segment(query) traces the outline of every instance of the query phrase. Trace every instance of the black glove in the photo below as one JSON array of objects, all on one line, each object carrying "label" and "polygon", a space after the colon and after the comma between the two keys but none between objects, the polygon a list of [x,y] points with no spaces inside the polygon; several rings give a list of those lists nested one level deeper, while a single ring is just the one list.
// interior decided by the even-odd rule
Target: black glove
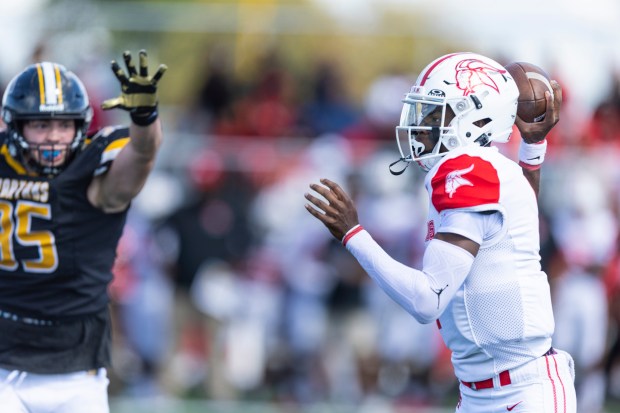
[{"label": "black glove", "polygon": [[132,61],[131,52],[125,51],[123,55],[129,77],[125,74],[116,61],[111,61],[111,68],[117,78],[121,84],[121,94],[119,97],[106,100],[101,105],[102,109],[106,110],[117,108],[129,111],[133,122],[138,125],[142,126],[146,126],[152,123],[156,120],[158,115],[157,108],[158,103],[157,94],[157,84],[167,69],[166,65],[161,64],[153,77],[148,77],[148,62],[146,50],[141,50],[139,53],[140,64],[138,73],[135,66]]}]

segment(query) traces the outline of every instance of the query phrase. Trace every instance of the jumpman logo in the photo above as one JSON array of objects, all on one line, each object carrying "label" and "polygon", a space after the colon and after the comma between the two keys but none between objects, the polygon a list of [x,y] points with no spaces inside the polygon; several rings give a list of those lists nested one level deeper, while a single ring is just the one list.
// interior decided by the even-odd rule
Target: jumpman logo
[{"label": "jumpman logo", "polygon": [[444,287],[436,290],[431,287],[431,289],[436,295],[437,293],[438,301],[437,310],[440,306],[440,296],[444,290],[448,287],[448,284]]}]

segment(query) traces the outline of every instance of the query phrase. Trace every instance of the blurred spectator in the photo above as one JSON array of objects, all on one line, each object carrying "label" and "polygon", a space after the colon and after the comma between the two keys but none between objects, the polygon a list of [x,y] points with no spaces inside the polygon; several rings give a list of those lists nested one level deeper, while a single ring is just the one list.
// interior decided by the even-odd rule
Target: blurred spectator
[{"label": "blurred spectator", "polygon": [[230,63],[228,55],[221,49],[216,49],[208,57],[207,75],[201,89],[199,90],[197,100],[198,106],[204,110],[208,116],[215,124],[230,106],[233,96],[232,67]]},{"label": "blurred spectator", "polygon": [[339,133],[357,121],[359,114],[350,100],[345,81],[337,65],[333,62],[321,62],[316,66],[311,83],[311,96],[306,104],[300,108],[300,128],[305,136],[313,137],[329,133]]},{"label": "blurred spectator", "polygon": [[176,285],[185,290],[189,289],[199,267],[207,260],[214,259],[240,263],[246,253],[252,238],[247,217],[246,207],[253,194],[253,189],[249,187],[242,174],[231,169],[232,165],[228,165],[221,155],[206,148],[190,160],[187,170],[192,187],[187,203],[171,214],[162,225],[177,251],[173,267],[174,278]]},{"label": "blurred spectator", "polygon": [[[190,292],[197,278],[201,280],[207,274],[228,274],[234,279],[242,267],[253,237],[249,225],[247,208],[253,196],[253,189],[246,181],[243,174],[239,173],[233,164],[228,164],[222,155],[208,148],[194,154],[185,171],[191,183],[191,193],[188,201],[164,219],[158,230],[160,241],[167,249],[171,276],[176,287],[177,313],[175,325],[177,329],[178,346],[174,359],[171,363],[170,381],[173,388],[182,393],[194,391],[212,390],[211,376],[207,376],[206,366],[215,367],[218,359],[209,353],[217,346],[210,340],[216,340],[219,333],[218,323],[205,319]],[[215,262],[225,265],[213,267]],[[199,389],[204,384],[208,389]],[[206,271],[214,267],[215,271]],[[194,379],[186,381],[189,376]]]},{"label": "blurred spectator", "polygon": [[583,146],[590,149],[603,147],[612,148],[616,148],[620,147],[620,71],[611,75],[609,92],[595,107],[590,117],[586,120],[581,137]]},{"label": "blurred spectator", "polygon": [[205,54],[205,67],[201,69],[205,74],[203,82],[198,90],[192,105],[188,110],[191,122],[183,122],[185,128],[189,127],[197,133],[209,133],[219,125],[229,114],[235,97],[236,89],[236,84],[233,77],[233,69],[228,51],[223,47],[215,46]]},{"label": "blurred spectator", "polygon": [[127,222],[120,240],[114,270],[114,280],[110,287],[110,291],[114,307],[115,324],[118,332],[115,336],[117,350],[113,362],[114,372],[125,385],[124,393],[134,397],[150,397],[164,394],[160,375],[171,350],[173,340],[172,331],[173,297],[171,283],[163,269],[162,255],[159,244],[155,241],[152,226],[139,209],[134,208],[129,212]]},{"label": "blurred spectator", "polygon": [[552,222],[552,228],[566,267],[565,272],[558,277],[553,285],[554,310],[556,325],[554,342],[557,347],[572,354],[575,362],[578,411],[582,413],[601,413],[604,406],[606,387],[603,363],[607,348],[608,320],[608,310],[607,297],[603,280],[603,270],[608,264],[616,247],[616,241],[618,226],[616,218],[613,214],[601,180],[583,165],[572,173],[566,172],[568,178],[563,190],[565,197],[562,207],[556,210]]},{"label": "blurred spectator", "polygon": [[344,130],[342,134],[349,139],[354,140],[366,140],[393,141],[395,138],[395,132],[394,127],[398,124],[402,108],[402,100],[414,82],[409,76],[398,74],[386,74],[375,79],[368,88],[364,104],[364,113],[359,122]]},{"label": "blurred spectator", "polygon": [[252,217],[262,234],[261,242],[266,251],[271,251],[282,278],[282,289],[285,295],[281,322],[283,339],[288,349],[286,362],[291,366],[283,384],[294,399],[303,402],[325,399],[328,385],[337,394],[341,385],[346,385],[351,377],[338,377],[326,383],[324,361],[322,357],[325,346],[330,346],[327,342],[330,323],[328,308],[328,298],[335,287],[337,276],[333,261],[328,259],[330,251],[330,239],[309,218],[303,208],[303,199],[299,200],[299,192],[308,181],[308,176],[346,176],[352,166],[352,149],[349,143],[338,135],[329,134],[314,139],[298,162],[287,162],[288,172],[278,181],[263,189],[252,206]]},{"label": "blurred spectator", "polygon": [[610,340],[609,350],[606,356],[604,368],[605,374],[607,381],[607,395],[611,398],[616,399],[620,399],[620,370],[619,366],[620,350],[620,251],[616,250],[614,256],[605,271],[604,278],[609,306],[609,320]]},{"label": "blurred spectator", "polygon": [[258,65],[258,71],[254,81],[249,86],[248,90],[244,92],[233,101],[229,116],[223,117],[219,123],[214,127],[214,133],[220,135],[273,137],[292,136],[297,135],[297,107],[295,82],[290,73],[284,66],[279,55],[275,51],[266,55]]},{"label": "blurred spectator", "polygon": [[587,147],[599,147],[603,146],[610,147],[616,147],[620,146],[620,106],[619,102],[611,100],[602,102],[596,107],[592,116],[586,127],[583,139],[583,145]]}]

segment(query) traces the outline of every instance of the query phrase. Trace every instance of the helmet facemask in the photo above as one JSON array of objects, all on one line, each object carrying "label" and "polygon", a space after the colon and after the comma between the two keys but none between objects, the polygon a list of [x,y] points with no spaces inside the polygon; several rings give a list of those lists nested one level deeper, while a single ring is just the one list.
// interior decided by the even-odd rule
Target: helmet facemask
[{"label": "helmet facemask", "polygon": [[396,127],[396,135],[398,147],[402,158],[409,162],[416,162],[422,170],[429,171],[446,152],[462,145],[453,126],[456,120],[454,111],[444,98],[428,96],[414,93],[408,93],[405,98],[399,126]]},{"label": "helmet facemask", "polygon": [[21,121],[17,122],[18,128],[9,128],[9,150],[11,155],[22,162],[26,166],[33,171],[41,175],[54,176],[64,170],[74,157],[83,143],[85,138],[81,124],[84,123],[77,119],[72,121],[75,123],[75,134],[70,143],[47,143],[49,142],[37,143],[30,142],[24,137],[23,130],[25,121]]}]

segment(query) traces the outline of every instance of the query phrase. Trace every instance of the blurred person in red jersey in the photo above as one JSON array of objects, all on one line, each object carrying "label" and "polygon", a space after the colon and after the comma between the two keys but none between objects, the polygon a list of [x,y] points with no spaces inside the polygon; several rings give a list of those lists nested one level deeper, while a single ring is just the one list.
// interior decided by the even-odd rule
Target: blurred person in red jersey
[{"label": "blurred person in red jersey", "polygon": [[587,119],[580,135],[581,140],[580,144],[586,149],[601,150],[614,149],[617,151],[620,146],[620,70],[611,77],[610,82],[609,92],[595,107],[589,119]]},{"label": "blurred person in red jersey", "polygon": [[274,51],[265,56],[259,64],[257,73],[247,88],[240,88],[239,95],[234,97],[231,103],[230,111],[219,119],[213,127],[213,133],[217,135],[236,136],[284,137],[297,135],[297,123],[298,112],[295,100],[296,89],[291,76],[284,66],[279,55]]}]

